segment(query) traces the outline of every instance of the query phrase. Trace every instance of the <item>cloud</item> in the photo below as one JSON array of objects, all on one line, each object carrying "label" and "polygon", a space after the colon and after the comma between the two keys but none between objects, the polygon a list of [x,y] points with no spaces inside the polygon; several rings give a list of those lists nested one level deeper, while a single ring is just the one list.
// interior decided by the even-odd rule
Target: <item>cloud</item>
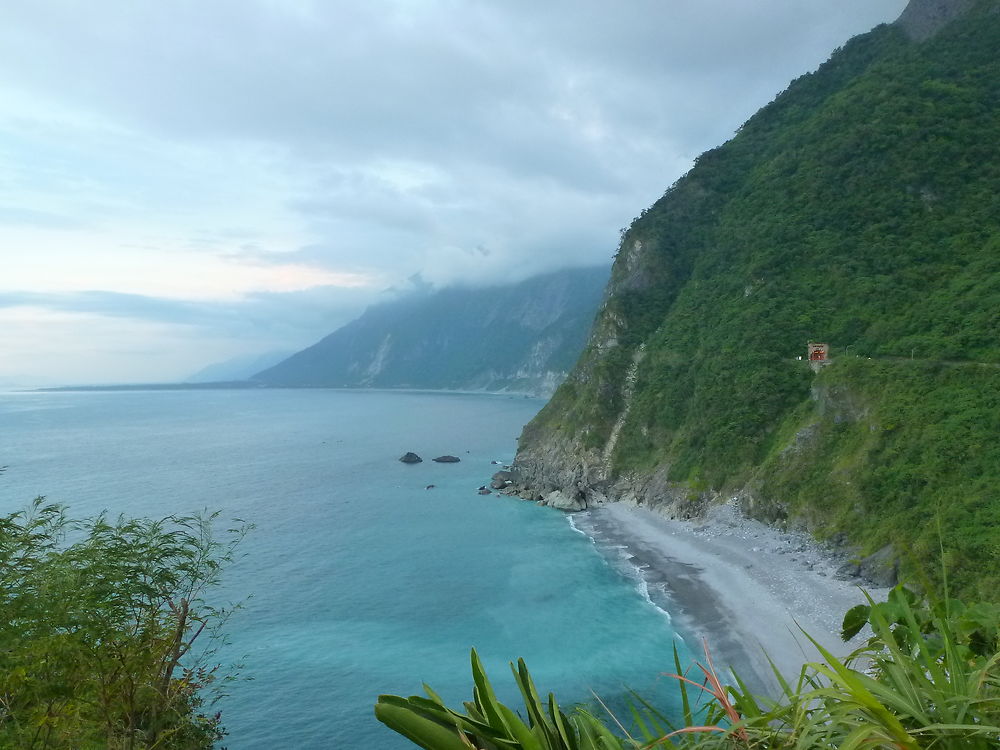
[{"label": "cloud", "polygon": [[34,307],[58,312],[85,313],[184,324],[196,324],[203,319],[208,307],[203,304],[153,298],[141,295],[102,291],[85,291],[65,294],[25,292],[0,292],[0,308]]},{"label": "cloud", "polygon": [[234,301],[189,301],[97,290],[65,293],[0,292],[0,310],[31,310],[89,317],[120,318],[166,325],[196,328],[236,340],[270,340],[274,342],[292,341],[294,346],[305,346],[351,319],[360,308],[377,300],[383,295],[368,288],[345,291],[341,288],[315,287],[304,291],[284,292],[259,292]]},{"label": "cloud", "polygon": [[18,72],[14,81],[71,106],[141,129],[181,138],[250,139],[293,149],[363,160],[401,154],[440,163],[493,153],[495,162],[547,173],[573,172],[577,156],[589,154],[602,133],[616,140],[624,128],[648,134],[650,124],[683,121],[679,138],[693,148],[704,148],[700,134],[714,125],[686,114],[688,104],[703,95],[731,107],[756,108],[761,87],[774,93],[804,67],[813,67],[849,36],[897,14],[904,4],[901,0],[847,0],[834,7],[818,0],[767,0],[749,5],[741,0],[642,0],[622,5],[596,0],[562,0],[543,4],[524,2],[460,2],[453,0],[279,3],[241,0],[141,2],[112,6],[40,0],[7,5],[3,13],[3,63]]},{"label": "cloud", "polygon": [[202,331],[203,338],[258,335],[261,351],[279,334],[299,341],[353,305],[355,313],[380,290],[416,274],[436,285],[514,280],[562,266],[610,262],[620,228],[661,195],[703,151],[727,139],[752,113],[854,34],[897,16],[906,0],[635,0],[624,4],[597,0],[235,0],[103,3],[36,0],[0,3],[0,244],[10,255],[0,291],[63,294],[34,304]]}]

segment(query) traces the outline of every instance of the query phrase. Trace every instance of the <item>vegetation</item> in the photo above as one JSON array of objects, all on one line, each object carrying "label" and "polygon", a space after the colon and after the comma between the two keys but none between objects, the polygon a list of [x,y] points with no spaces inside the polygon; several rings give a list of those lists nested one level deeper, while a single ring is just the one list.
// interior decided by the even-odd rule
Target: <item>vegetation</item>
[{"label": "vegetation", "polygon": [[932,606],[903,588],[893,589],[886,602],[856,607],[845,615],[843,637],[851,638],[869,624],[873,637],[846,659],[840,660],[813,641],[822,660],[804,666],[793,684],[776,673],[782,692],[776,700],[752,695],[737,677],[735,685],[723,685],[706,651],[706,665],[696,665],[697,675],[682,672],[676,652],[674,657],[683,703],[683,716],[676,722],[637,696],[631,718],[620,721],[610,714],[603,720],[581,706],[563,713],[552,694],[542,702],[522,661],[512,669],[526,705],[523,717],[497,701],[476,654],[472,654],[474,697],[462,713],[448,708],[429,687],[427,697],[380,696],[374,712],[381,721],[425,750],[501,750],[636,750],[648,748],[741,748],[823,750],[864,748],[986,750],[1000,745],[1000,606],[983,604],[966,607],[959,601],[945,599]]},{"label": "vegetation", "polygon": [[474,700],[465,704],[466,713],[450,710],[433,690],[425,685],[428,698],[384,695],[379,697],[374,711],[378,719],[416,744],[429,750],[467,750],[471,747],[486,749],[502,747],[548,750],[603,750],[621,747],[618,738],[593,715],[578,707],[569,716],[561,710],[552,693],[543,703],[523,660],[519,660],[517,666],[511,665],[515,680],[522,694],[526,718],[520,716],[498,701],[477,654],[473,649],[471,658],[474,683]]},{"label": "vegetation", "polygon": [[228,613],[205,602],[204,593],[217,581],[247,526],[231,529],[225,542],[213,537],[214,517],[168,517],[159,521],[98,518],[73,522],[62,507],[37,499],[29,510],[0,517],[0,748],[138,749],[189,750],[211,748],[224,734],[218,713],[211,714],[212,697],[228,678],[212,662],[212,640]]},{"label": "vegetation", "polygon": [[[896,542],[905,578],[929,590],[941,590],[943,579],[927,570],[926,561],[938,557],[939,542],[943,540],[953,589],[978,598],[992,599],[1000,586],[1000,439],[1000,368],[980,365],[881,360],[848,357],[825,369],[814,381],[815,400],[788,418],[782,431],[793,432],[791,448],[776,449],[761,465],[758,481],[764,497],[781,498],[781,503],[759,510],[779,519],[788,516],[803,518],[822,536],[845,531],[853,540],[872,550]],[[822,510],[817,507],[817,488],[821,488]]]},{"label": "vegetation", "polygon": [[[962,572],[955,584],[966,596],[991,595],[1000,574],[996,537],[1000,530],[999,400],[1000,331],[1000,154],[994,146],[1000,127],[1000,17],[992,0],[922,43],[910,42],[897,27],[883,26],[851,41],[816,72],[802,77],[743,126],[733,140],[699,157],[693,169],[635,221],[623,236],[606,304],[575,372],[521,437],[525,455],[555,443],[601,454],[624,407],[622,383],[638,347],[644,346],[627,417],[610,458],[611,477],[667,471],[672,482],[699,491],[748,491],[768,514],[829,534],[845,532],[868,553],[888,543],[922,556],[937,517]],[[818,375],[798,359],[809,340],[831,343],[835,364]]]}]

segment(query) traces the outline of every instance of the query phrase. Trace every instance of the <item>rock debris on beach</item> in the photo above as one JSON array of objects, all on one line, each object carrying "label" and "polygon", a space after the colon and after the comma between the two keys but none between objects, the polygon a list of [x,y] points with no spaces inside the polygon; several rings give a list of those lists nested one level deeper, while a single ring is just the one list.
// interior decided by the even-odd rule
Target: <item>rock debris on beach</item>
[{"label": "rock debris on beach", "polygon": [[[684,568],[686,598],[674,600],[679,625],[698,640],[704,635],[717,652],[718,662],[753,670],[760,686],[772,690],[770,666],[759,650],[764,647],[786,675],[794,677],[801,663],[819,656],[804,637],[800,627],[836,653],[845,654],[858,644],[841,644],[838,634],[843,616],[850,607],[865,601],[857,582],[837,580],[834,575],[853,551],[813,541],[802,532],[785,532],[742,516],[734,504],[717,506],[696,522],[671,520],[642,507],[613,503],[588,513],[601,528],[629,548],[641,549],[653,565],[665,565],[661,578],[679,564]],[[706,614],[705,600],[717,601],[716,611]],[[877,600],[888,592],[872,587],[868,589]]]}]

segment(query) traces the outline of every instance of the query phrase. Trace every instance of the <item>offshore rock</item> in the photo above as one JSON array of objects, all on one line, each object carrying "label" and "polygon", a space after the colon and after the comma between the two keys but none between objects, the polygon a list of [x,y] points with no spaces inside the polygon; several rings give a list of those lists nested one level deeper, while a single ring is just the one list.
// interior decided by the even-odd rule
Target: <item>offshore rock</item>
[{"label": "offshore rock", "polygon": [[435,462],[442,463],[455,463],[460,462],[460,458],[450,455],[444,455],[431,459]]},{"label": "offshore rock", "polygon": [[415,453],[411,452],[407,452],[397,460],[406,464],[414,464],[422,462],[423,459]]}]

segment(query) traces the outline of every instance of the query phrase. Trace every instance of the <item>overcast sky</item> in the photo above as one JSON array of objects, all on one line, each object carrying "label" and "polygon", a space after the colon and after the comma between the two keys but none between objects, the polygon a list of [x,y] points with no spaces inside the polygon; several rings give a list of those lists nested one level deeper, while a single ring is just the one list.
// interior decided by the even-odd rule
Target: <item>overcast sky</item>
[{"label": "overcast sky", "polygon": [[204,365],[240,354],[301,348],[334,329],[416,273],[435,285],[513,280],[560,267],[611,262],[619,231],[687,170],[697,154],[722,142],[798,75],[814,69],[848,38],[899,15],[904,0],[112,0],[5,0],[0,15],[0,385],[180,380]]}]

